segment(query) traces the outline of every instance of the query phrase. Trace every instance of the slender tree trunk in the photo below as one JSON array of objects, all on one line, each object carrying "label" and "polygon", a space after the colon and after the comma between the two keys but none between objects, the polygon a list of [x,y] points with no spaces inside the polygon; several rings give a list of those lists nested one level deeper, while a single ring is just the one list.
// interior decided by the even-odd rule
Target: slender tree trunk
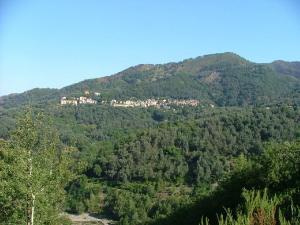
[{"label": "slender tree trunk", "polygon": [[34,213],[33,211],[34,209],[33,205],[34,201],[33,196],[35,197],[32,193],[31,179],[32,173],[32,163],[31,152],[29,149],[28,154],[28,166],[27,164],[29,178],[27,182],[28,182],[27,187],[28,187],[27,202],[27,225],[32,225],[33,223],[33,217]]},{"label": "slender tree trunk", "polygon": [[36,195],[32,194],[32,199],[31,214],[31,218],[30,225],[34,225],[34,217],[35,203],[35,196]]},{"label": "slender tree trunk", "polygon": [[26,224],[29,225],[30,225],[30,221],[31,211],[29,210],[31,210],[30,206],[30,202],[29,193],[27,196],[27,211],[26,209],[27,216],[26,214],[27,218]]}]

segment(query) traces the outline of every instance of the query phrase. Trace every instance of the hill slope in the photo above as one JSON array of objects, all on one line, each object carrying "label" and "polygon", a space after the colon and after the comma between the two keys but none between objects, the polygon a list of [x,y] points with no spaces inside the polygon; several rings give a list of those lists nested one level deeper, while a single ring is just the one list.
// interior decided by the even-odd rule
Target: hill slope
[{"label": "hill slope", "polygon": [[282,60],[278,60],[273,62],[272,61],[271,65],[275,71],[276,71],[281,74],[291,76],[293,76],[297,78],[300,78],[300,62],[287,62]]},{"label": "hill slope", "polygon": [[[233,173],[232,178],[227,176],[229,172],[239,168],[239,157],[258,158],[264,155],[265,147],[270,143],[293,142],[300,138],[299,79],[296,75],[296,67],[289,73],[273,64],[259,64],[251,62],[232,53],[210,55],[186,60],[181,62],[158,65],[140,65],[132,67],[112,76],[88,80],[60,89],[34,89],[21,94],[0,97],[0,141],[10,140],[10,135],[16,126],[16,118],[24,113],[23,107],[30,102],[33,113],[42,111],[59,136],[62,146],[68,146],[72,152],[71,159],[76,179],[66,187],[66,211],[74,213],[86,212],[111,217],[120,224],[199,224],[202,217],[208,217],[216,220],[216,213],[228,207],[233,210],[241,202],[240,195],[244,187],[253,188],[266,186],[267,169],[253,170],[246,173],[242,170],[240,175]],[[200,100],[200,106],[177,106],[157,108],[153,107],[144,108],[140,107],[130,108],[112,107],[108,104],[59,105],[59,101],[62,96],[69,98],[82,96],[87,89],[90,93],[101,92],[100,96],[91,96],[100,102],[104,100],[138,98],[184,98]],[[296,181],[299,188],[299,170],[283,165],[283,171],[280,166],[277,174],[289,174],[282,172],[289,167],[298,178],[290,177],[288,181]],[[204,103],[211,103],[221,106],[234,106],[232,107],[206,107]],[[282,186],[290,190],[291,184],[284,179]],[[276,164],[289,161],[275,156]],[[268,165],[274,165],[268,161],[262,160]],[[288,62],[284,67],[290,67]]]},{"label": "hill slope", "polygon": [[274,62],[271,64],[259,64],[251,62],[233,53],[222,53],[203,56],[192,59],[188,59],[177,63],[157,64],[144,64],[131,67],[114,75],[95,79],[86,80],[61,89],[35,89],[19,94],[0,97],[0,106],[7,108],[24,104],[57,103],[62,96],[72,97],[79,96],[86,90],[93,92],[100,92],[102,99],[108,100],[115,99],[127,99],[132,97],[143,99],[154,97],[179,98],[194,98],[206,102],[213,102],[220,106],[235,106],[250,105],[282,101],[288,98],[296,99],[299,95],[300,85],[299,76],[300,72],[299,63],[290,63],[279,61]]}]

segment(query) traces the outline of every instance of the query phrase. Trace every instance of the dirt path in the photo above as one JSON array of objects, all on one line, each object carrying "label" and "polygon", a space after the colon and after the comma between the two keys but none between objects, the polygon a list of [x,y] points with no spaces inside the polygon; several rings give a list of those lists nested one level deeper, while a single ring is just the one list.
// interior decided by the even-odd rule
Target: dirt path
[{"label": "dirt path", "polygon": [[88,224],[109,225],[114,224],[113,221],[103,218],[97,218],[90,215],[86,213],[80,215],[66,214],[66,215],[72,222],[75,225],[90,225]]}]

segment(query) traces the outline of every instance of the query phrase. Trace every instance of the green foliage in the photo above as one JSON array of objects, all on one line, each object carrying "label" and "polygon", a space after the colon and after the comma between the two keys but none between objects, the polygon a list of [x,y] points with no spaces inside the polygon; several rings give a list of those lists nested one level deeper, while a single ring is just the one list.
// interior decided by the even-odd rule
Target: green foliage
[{"label": "green foliage", "polygon": [[[20,131],[18,139],[30,141],[32,137],[39,137],[44,146],[52,146],[55,142],[58,149],[63,149],[64,145],[75,146],[78,151],[73,148],[68,148],[68,156],[72,161],[71,169],[77,174],[77,178],[65,187],[68,194],[65,210],[75,213],[87,212],[96,213],[101,213],[119,220],[123,224],[136,222],[141,223],[153,221],[160,221],[168,218],[191,202],[197,202],[206,207],[192,207],[190,211],[197,209],[212,218],[217,213],[223,213],[223,207],[234,209],[241,201],[241,194],[243,187],[260,189],[266,186],[272,191],[285,190],[286,180],[294,189],[299,184],[297,162],[290,163],[292,159],[298,159],[297,147],[286,144],[269,146],[270,150],[262,151],[266,142],[291,141],[298,137],[299,131],[299,108],[284,106],[280,106],[248,108],[217,108],[213,109],[187,108],[163,111],[166,120],[158,123],[152,119],[154,109],[110,109],[110,113],[105,112],[105,108],[98,106],[56,108],[48,111],[49,118],[54,118],[53,125],[59,130],[55,134],[56,141],[50,141],[52,136],[43,130],[48,129],[42,122],[37,128],[36,135],[26,136]],[[201,219],[190,215],[188,220],[190,224],[197,224]],[[282,149],[291,157],[282,158],[280,154]],[[260,161],[247,159],[261,154]],[[22,189],[22,184],[17,185],[18,180],[11,180],[17,187]],[[42,137],[42,133],[47,133],[48,140]],[[297,199],[298,193],[294,191],[293,199]],[[8,200],[7,204],[13,213],[13,209]],[[16,197],[24,192],[18,190]],[[186,207],[183,213],[188,215]],[[13,166],[23,166],[19,163]],[[177,224],[173,221],[167,224]],[[217,190],[210,195],[213,190]]]},{"label": "green foliage", "polygon": [[[249,160],[244,156],[239,157],[235,164],[235,169],[230,172],[219,184],[215,191],[184,208],[178,210],[168,217],[164,219],[159,219],[149,224],[195,224],[230,225],[241,224],[250,225],[254,224],[258,225],[265,224],[299,224],[300,219],[299,202],[299,175],[298,171],[300,163],[297,152],[299,151],[299,143],[295,142],[293,143],[275,144],[273,143],[269,144],[261,157],[255,157]],[[278,158],[282,154],[289,159],[283,162],[278,162]],[[273,175],[278,172],[283,170],[283,176],[279,177]],[[277,162],[276,166],[272,165],[272,162]],[[292,153],[295,153],[294,157],[290,157]],[[243,191],[245,188],[252,191]],[[265,189],[268,188],[268,193]]]},{"label": "green foliage", "polygon": [[[123,71],[114,76],[84,81],[59,90],[49,89],[36,89],[20,94],[0,97],[0,139],[0,165],[0,221],[6,224],[23,224],[26,219],[26,210],[33,205],[33,194],[35,199],[35,219],[37,224],[67,224],[58,214],[64,210],[74,213],[90,212],[114,218],[121,224],[199,224],[202,218],[213,224],[239,224],[259,207],[271,217],[274,206],[278,212],[275,217],[283,224],[297,224],[297,208],[300,202],[299,181],[299,144],[295,140],[300,138],[299,116],[300,82],[298,78],[298,65],[285,63],[261,64],[252,63],[232,53],[223,53],[161,65],[139,65]],[[85,90],[101,92],[101,96],[93,97],[100,101],[132,99],[162,98],[197,99],[201,102],[199,107],[185,107],[173,106],[161,109],[151,108],[116,108],[105,105],[60,106],[58,102],[61,96],[74,97],[82,96]],[[31,104],[33,113],[25,115],[21,123],[15,124],[25,104]],[[244,187],[254,191],[247,194],[242,195]],[[268,187],[268,196],[258,191]],[[43,111],[46,117],[35,116]],[[65,192],[68,192],[64,206]],[[50,126],[47,120],[53,121]]]},{"label": "green foliage", "polygon": [[168,186],[169,184],[148,183],[144,184],[138,183],[128,183],[108,189],[106,198],[104,212],[111,213],[115,220],[119,220],[119,224],[142,224],[149,220],[168,216],[175,210],[183,206],[189,202],[188,198],[190,191],[188,188]]},{"label": "green foliage", "polygon": [[57,134],[46,125],[46,121],[39,115],[35,115],[28,111],[20,121],[11,139],[6,143],[1,143],[1,156],[0,161],[1,165],[0,176],[1,180],[0,191],[0,200],[1,210],[0,215],[1,221],[7,224],[25,224],[25,222],[33,221],[37,224],[61,224],[59,214],[63,206],[64,194],[64,187],[71,177],[69,170],[69,160],[66,156],[67,152],[60,144]]},{"label": "green foliage", "polygon": [[[226,211],[226,215],[220,215],[218,219],[218,224],[221,225],[272,225],[276,224],[287,225],[296,225],[300,223],[299,216],[300,218],[300,210],[292,205],[291,208],[293,211],[292,219],[288,220],[285,218],[279,207],[279,206],[282,201],[283,200],[276,196],[276,195],[270,198],[267,193],[266,188],[263,192],[257,191],[244,191],[243,196],[246,202],[240,207],[243,209],[239,209],[233,214],[230,209]],[[201,225],[209,225],[209,219],[201,219]]]},{"label": "green foliage", "polygon": [[[271,109],[256,109],[244,111],[236,110],[220,111],[216,111],[207,115],[204,114],[201,118],[174,122],[164,123],[156,128],[152,128],[145,130],[119,142],[107,153],[100,151],[94,162],[93,171],[96,177],[102,177],[109,180],[128,181],[151,180],[157,180],[162,179],[176,182],[205,184],[215,182],[230,168],[229,163],[232,158],[240,154],[251,155],[261,154],[262,150],[263,142],[273,140],[291,140],[295,137],[299,127],[295,121],[299,113],[298,109],[289,109],[285,111],[281,108]],[[101,171],[101,174],[95,174],[95,171]]]},{"label": "green foliage", "polygon": [[299,63],[285,63],[259,64],[248,61],[233,53],[223,53],[221,54],[213,54],[186,60],[181,62],[156,65],[140,65],[126,69],[113,76],[83,81],[58,90],[54,89],[35,89],[19,94],[5,96],[0,98],[0,106],[7,108],[17,107],[28,104],[42,106],[49,103],[53,104],[58,102],[60,97],[64,96],[73,97],[79,97],[87,90],[94,92],[101,92],[101,97],[97,97],[98,100],[127,99],[133,97],[143,99],[154,97],[175,98],[195,98],[201,100],[201,102],[213,102],[221,106],[235,106],[254,105],[273,102],[298,102],[296,92],[299,93],[299,80],[294,77],[299,77]]},{"label": "green foliage", "polygon": [[[264,188],[267,175],[261,171],[269,171],[261,168],[271,160],[264,157],[263,147],[267,141],[274,141],[292,140],[296,138],[299,127],[297,120],[299,116],[299,109],[295,107],[278,106],[269,108],[224,108],[208,110],[185,108],[185,115],[180,109],[164,122],[146,129],[133,131],[127,133],[111,135],[115,138],[108,141],[97,141],[89,137],[84,137],[81,144],[75,144],[81,150],[75,155],[78,160],[85,165],[83,170],[85,182],[74,181],[67,189],[68,193],[68,199],[67,210],[77,213],[84,211],[103,213],[108,216],[112,216],[124,224],[133,223],[133,219],[142,222],[167,218],[187,203],[201,199],[216,188],[222,191],[212,195],[202,203],[207,213],[210,209],[213,215],[222,211],[223,207],[235,207],[241,200],[241,194],[243,187],[252,188]],[[247,158],[262,154],[265,164]],[[142,208],[137,202],[146,205],[150,202],[151,207]],[[198,222],[197,217],[189,216],[189,220]],[[156,195],[145,189],[151,189],[160,194]],[[94,184],[98,184],[103,188],[92,188]],[[85,135],[89,136],[89,130],[84,130]],[[225,175],[230,171],[230,179]],[[186,186],[188,190],[182,191]],[[130,108],[127,113],[132,113]],[[173,221],[165,224],[173,224]],[[178,193],[173,197],[174,193]]]},{"label": "green foliage", "polygon": [[264,166],[267,170],[267,176],[266,177],[268,184],[274,188],[278,188],[283,187],[280,185],[286,185],[286,182],[295,187],[299,186],[300,162],[300,143],[285,143],[281,145],[277,145],[273,144],[269,145],[265,152],[264,156],[264,160],[263,162]]}]

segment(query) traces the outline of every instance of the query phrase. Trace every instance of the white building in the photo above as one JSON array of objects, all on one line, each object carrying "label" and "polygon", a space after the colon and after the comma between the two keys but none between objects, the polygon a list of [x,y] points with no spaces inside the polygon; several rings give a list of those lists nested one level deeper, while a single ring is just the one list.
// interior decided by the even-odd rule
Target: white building
[{"label": "white building", "polygon": [[62,97],[60,101],[60,104],[63,105],[67,105],[68,104],[73,105],[77,105],[78,103],[77,99],[67,99],[66,97]]}]

